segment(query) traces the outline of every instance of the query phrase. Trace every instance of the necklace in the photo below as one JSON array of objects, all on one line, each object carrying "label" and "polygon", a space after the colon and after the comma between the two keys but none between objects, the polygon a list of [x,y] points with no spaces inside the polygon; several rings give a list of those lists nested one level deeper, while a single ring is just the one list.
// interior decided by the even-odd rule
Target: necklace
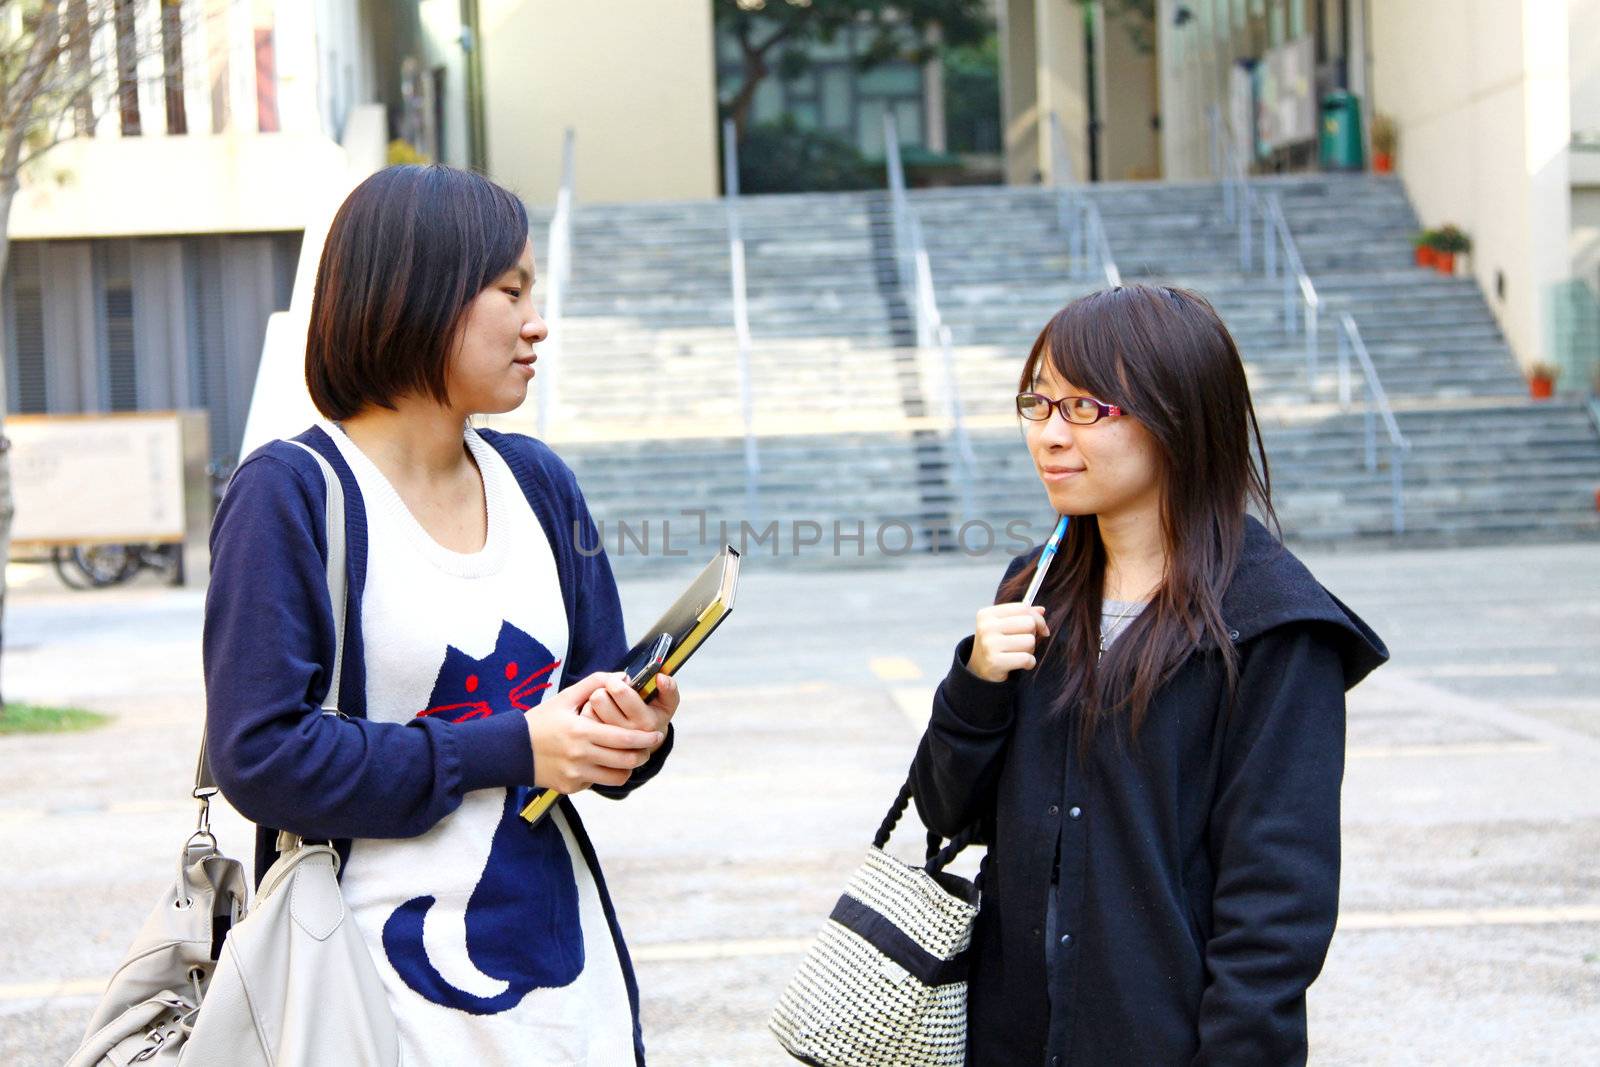
[{"label": "necklace", "polygon": [[1113,617],[1108,625],[1102,619],[1099,647],[1100,654],[1103,655],[1117,636],[1131,624],[1131,619],[1139,613],[1145,606],[1144,602],[1132,601],[1124,610]]}]

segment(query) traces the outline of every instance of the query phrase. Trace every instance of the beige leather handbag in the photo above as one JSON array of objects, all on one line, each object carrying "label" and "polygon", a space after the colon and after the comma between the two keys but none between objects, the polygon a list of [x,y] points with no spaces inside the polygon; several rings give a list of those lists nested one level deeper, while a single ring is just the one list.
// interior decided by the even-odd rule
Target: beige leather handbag
[{"label": "beige leather handbag", "polygon": [[[241,863],[223,856],[209,827],[209,803],[217,788],[207,767],[203,740],[194,793],[201,806],[199,827],[184,846],[178,879],[160,898],[111,981],[68,1067],[122,1067],[135,1063],[161,1067],[324,1067],[331,1064],[393,1067],[401,1062],[396,1026],[380,978],[363,937],[344,908],[337,879],[338,857],[331,847],[281,833],[278,858],[261,883],[254,903],[247,906],[247,883]],[[296,441],[316,458],[327,484],[327,580],[336,621],[336,656],[324,713],[335,714],[342,662],[345,595],[344,496],[335,471],[319,453]]]}]

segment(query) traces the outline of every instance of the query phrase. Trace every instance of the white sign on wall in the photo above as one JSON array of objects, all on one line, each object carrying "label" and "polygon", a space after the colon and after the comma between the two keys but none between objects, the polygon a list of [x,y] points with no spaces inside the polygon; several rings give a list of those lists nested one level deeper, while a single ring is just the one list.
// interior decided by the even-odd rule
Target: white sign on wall
[{"label": "white sign on wall", "polygon": [[1271,50],[1262,59],[1257,104],[1257,133],[1261,146],[1268,151],[1316,139],[1318,130],[1318,119],[1315,95],[1315,54],[1313,40],[1308,35]]},{"label": "white sign on wall", "polygon": [[185,539],[184,454],[179,414],[168,412],[81,416],[67,415],[11,416],[6,421],[15,509],[13,539],[18,542],[67,543],[176,542]]}]

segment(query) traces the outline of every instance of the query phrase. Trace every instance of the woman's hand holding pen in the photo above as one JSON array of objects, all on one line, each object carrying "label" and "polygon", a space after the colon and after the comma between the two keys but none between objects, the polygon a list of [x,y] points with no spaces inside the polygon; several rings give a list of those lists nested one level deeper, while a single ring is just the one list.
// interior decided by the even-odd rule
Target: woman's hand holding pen
[{"label": "woman's hand holding pen", "polygon": [[[635,725],[657,720],[647,714],[628,721],[606,721],[595,715],[583,714],[598,695],[607,695],[609,686],[621,684],[617,674],[598,672],[557,693],[554,698],[533,709],[526,717],[533,753],[534,785],[566,794],[576,793],[593,785],[624,786],[633,771],[644,764],[665,739],[665,719],[658,733],[654,726]],[[646,708],[639,696],[623,686],[640,708]],[[672,689],[672,711],[677,707],[676,688]]]},{"label": "woman's hand holding pen", "polygon": [[1012,671],[1033,669],[1037,664],[1035,653],[1037,640],[1051,634],[1044,618],[1044,607],[1019,603],[1006,603],[985,607],[977,613],[973,646],[967,665],[968,670],[976,676],[992,682],[1004,682]]},{"label": "woman's hand holding pen", "polygon": [[656,679],[657,692],[647,704],[618,674],[603,687],[594,691],[581,709],[581,714],[605,724],[658,733],[663,738],[648,750],[653,753],[663,743],[668,726],[680,703],[681,695],[675,679],[665,674],[657,674]]}]

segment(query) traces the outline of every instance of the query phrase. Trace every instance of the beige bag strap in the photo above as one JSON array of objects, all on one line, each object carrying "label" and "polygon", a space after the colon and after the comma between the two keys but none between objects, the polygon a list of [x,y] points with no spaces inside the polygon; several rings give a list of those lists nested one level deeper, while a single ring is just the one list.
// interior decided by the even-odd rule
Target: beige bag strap
[{"label": "beige bag strap", "polygon": [[[335,626],[335,655],[328,691],[323,703],[325,713],[337,714],[342,671],[347,606],[345,496],[337,473],[325,457],[315,449],[298,440],[289,440],[313,457],[322,472],[326,490],[326,578]],[[206,736],[203,730],[195,777],[194,796],[200,803],[199,825],[195,835],[209,838],[209,799],[219,791],[210,770],[206,749]],[[280,834],[279,847],[281,852],[294,845],[284,839],[294,836]]]}]

